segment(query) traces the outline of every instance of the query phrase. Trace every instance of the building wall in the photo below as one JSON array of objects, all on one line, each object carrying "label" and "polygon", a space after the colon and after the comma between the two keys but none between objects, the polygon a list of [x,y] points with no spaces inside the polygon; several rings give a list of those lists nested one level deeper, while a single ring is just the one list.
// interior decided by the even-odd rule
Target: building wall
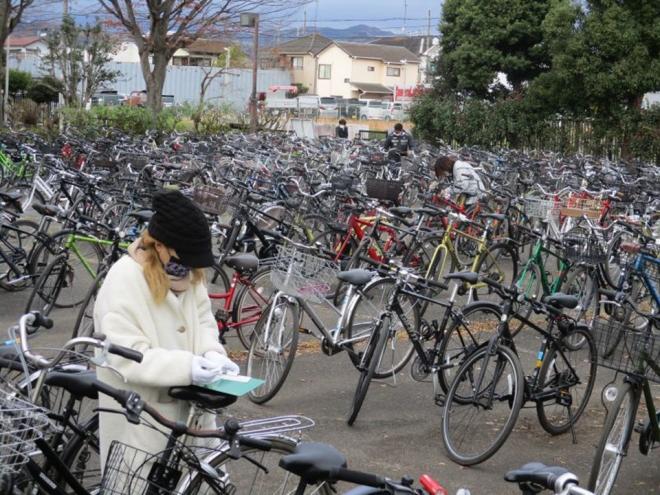
[{"label": "building wall", "polygon": [[318,65],[327,64],[331,66],[331,79],[318,79],[317,73],[317,94],[320,96],[341,96],[345,98],[352,98],[352,89],[350,82],[346,82],[346,80],[352,81],[352,74],[353,60],[341,49],[334,45],[319,53],[318,60]]},{"label": "building wall", "polygon": [[303,69],[293,69],[291,66],[291,60],[293,56],[297,57],[300,55],[286,55],[286,68],[291,72],[292,83],[301,84],[309,88],[308,93],[314,93],[315,60],[313,56],[307,55],[302,56],[303,60]]},{"label": "building wall", "polygon": [[123,63],[139,63],[140,61],[138,49],[136,44],[132,42],[124,42],[121,43],[112,57],[114,62]]},{"label": "building wall", "polygon": [[[384,64],[380,61],[376,60],[354,59],[353,61],[352,68],[351,81],[355,82],[370,83],[383,84],[384,74]],[[369,67],[373,67],[374,71],[369,71]]]}]

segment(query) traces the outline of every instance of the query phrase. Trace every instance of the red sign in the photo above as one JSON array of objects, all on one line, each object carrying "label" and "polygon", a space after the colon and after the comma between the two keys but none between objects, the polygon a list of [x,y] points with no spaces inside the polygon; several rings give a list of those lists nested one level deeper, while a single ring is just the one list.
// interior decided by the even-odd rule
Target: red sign
[{"label": "red sign", "polygon": [[409,88],[400,87],[396,86],[395,89],[395,98],[394,96],[395,101],[406,100],[410,100],[424,93],[425,89],[421,86],[407,87]]}]

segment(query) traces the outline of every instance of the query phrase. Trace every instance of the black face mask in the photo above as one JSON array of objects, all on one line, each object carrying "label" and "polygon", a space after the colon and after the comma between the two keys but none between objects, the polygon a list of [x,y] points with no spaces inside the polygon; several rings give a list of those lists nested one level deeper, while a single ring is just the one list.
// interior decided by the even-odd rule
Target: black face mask
[{"label": "black face mask", "polygon": [[183,278],[187,276],[191,272],[191,268],[181,263],[179,259],[175,257],[171,257],[169,262],[164,266],[165,272],[170,276],[178,278]]}]

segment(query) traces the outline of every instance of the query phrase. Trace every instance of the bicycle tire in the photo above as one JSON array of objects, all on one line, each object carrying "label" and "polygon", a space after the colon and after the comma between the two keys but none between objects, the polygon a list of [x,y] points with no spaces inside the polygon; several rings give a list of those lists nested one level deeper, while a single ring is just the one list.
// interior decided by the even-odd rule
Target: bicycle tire
[{"label": "bicycle tire", "polygon": [[[507,287],[511,286],[517,279],[518,262],[517,261],[518,255],[516,250],[507,242],[500,242],[492,245],[485,252],[481,254],[477,263],[474,271],[481,276],[486,276]],[[475,288],[470,289],[474,301],[485,299],[487,295],[493,293],[492,289],[488,285],[484,284],[484,288],[485,292],[479,293],[479,289]],[[499,264],[506,260],[507,264],[503,267]],[[499,296],[495,294],[499,301]]]},{"label": "bicycle tire", "polygon": [[[596,360],[597,350],[591,333],[587,326],[577,326],[574,330],[564,336],[559,343],[563,348],[563,353],[559,352],[556,346],[551,347],[545,354],[539,374],[539,379],[544,388],[554,385],[558,385],[555,381],[565,380],[572,381],[577,378],[581,383],[566,387],[571,393],[571,407],[575,405],[576,390],[583,381],[583,377],[566,377],[570,365],[577,373],[577,368],[580,363],[588,365],[588,376],[581,399],[575,408],[574,412],[566,410],[564,406],[560,406],[559,410],[567,413],[566,417],[560,414],[556,415],[549,414],[549,410],[545,406],[548,402],[537,402],[537,416],[543,429],[552,435],[557,435],[567,432],[577,423],[587,406],[594,386],[597,372],[597,365]],[[572,363],[566,354],[574,351],[576,352],[588,350],[588,356],[578,356]],[[558,361],[564,363],[563,369],[558,365]],[[555,422],[557,417],[562,421],[558,423]],[[560,389],[559,393],[566,393]]]},{"label": "bicycle tire", "polygon": [[[98,412],[91,416],[78,432],[63,447],[61,458],[63,463],[86,489],[90,491],[94,488],[100,485],[101,479],[100,441],[99,434],[99,416]],[[97,458],[95,463],[93,459],[94,454]],[[90,459],[92,459],[92,466],[90,466]]]},{"label": "bicycle tire", "polygon": [[[65,283],[65,279],[69,277],[72,270],[68,262],[68,255],[62,254],[51,261],[49,265],[44,270],[35,284],[25,308],[24,314],[33,311],[38,311],[47,316],[53,308]],[[47,288],[46,284],[50,281],[51,285]],[[44,304],[39,304],[40,300]]]},{"label": "bicycle tire", "polygon": [[[596,495],[609,495],[611,491],[619,471],[623,458],[626,454],[631,438],[635,423],[637,409],[642,390],[634,387],[628,383],[624,383],[618,392],[614,403],[610,408],[606,417],[604,426],[591,469],[588,487]],[[611,465],[603,466],[605,456],[614,454]]]},{"label": "bicycle tire", "polygon": [[[489,356],[488,347],[482,348],[471,355],[460,368],[450,388],[443,413],[442,430],[442,440],[446,451],[451,460],[463,466],[469,466],[481,463],[489,458],[499,450],[510,434],[515,424],[523,404],[524,396],[525,380],[521,365],[517,356],[510,348],[503,346],[497,346],[493,356]],[[474,400],[466,402],[462,400],[453,401],[460,385],[470,380],[471,367],[484,358],[490,358],[487,362],[498,356],[496,363],[503,359],[512,365],[513,378],[507,375],[505,386],[508,393],[501,397],[498,402],[507,403],[510,411],[503,427],[489,444],[475,453],[469,453],[464,449],[460,452],[457,444],[459,438],[453,438],[453,433],[448,431],[453,423],[452,412],[455,405],[467,408],[472,412],[477,410],[481,407],[475,407]],[[471,428],[461,428],[466,433],[471,432],[478,436],[478,440],[486,440],[486,432],[495,430],[490,423],[485,429],[483,419]],[[497,387],[504,374],[500,371],[495,374],[493,380],[489,380],[484,391]],[[473,445],[477,444],[477,438],[467,444]],[[470,389],[474,391],[474,386],[469,384]]]},{"label": "bicycle tire", "polygon": [[361,371],[348,415],[347,423],[350,427],[354,424],[360,411],[377,367],[386,344],[388,333],[385,329],[387,317],[381,319],[376,327],[375,332],[372,332],[372,336],[365,352],[365,359],[367,363],[367,369]]},{"label": "bicycle tire", "polygon": [[77,315],[74,325],[71,338],[82,337],[82,336],[91,337],[94,332],[93,311],[97,293],[104,279],[108,272],[108,270],[103,270],[97,277],[94,282],[90,287]]},{"label": "bicycle tire", "polygon": [[[346,341],[363,335],[366,341],[376,319],[385,307],[389,291],[385,288],[379,301],[374,305],[367,299],[369,292],[385,285],[394,286],[396,280],[389,278],[375,279],[364,287],[360,294],[355,295],[356,301],[352,304],[350,312],[346,320],[346,326],[344,330]],[[374,373],[374,378],[383,379],[389,377],[403,369],[410,360],[414,352],[414,346],[397,315],[396,321],[391,323],[392,327],[396,322],[397,327],[393,333],[389,333],[387,343],[392,350],[391,367],[384,368],[378,367]],[[408,296],[401,294],[398,302],[403,305],[406,316],[414,331],[418,330],[421,324],[421,318],[419,304],[412,296]],[[346,344],[345,347],[351,350],[348,354],[353,365],[357,367],[360,362],[358,346],[359,341],[354,344]],[[368,306],[366,316],[359,316],[360,308],[363,302]],[[365,331],[361,331],[355,327],[365,325]],[[356,322],[356,317],[365,322]],[[403,341],[403,346],[398,345]],[[409,306],[404,303],[409,302]],[[406,307],[410,308],[405,311]],[[393,313],[393,317],[397,314]]]},{"label": "bicycle tire", "polygon": [[[20,230],[20,232],[8,229],[2,229],[0,226],[0,233],[3,241],[11,245],[16,251],[15,256],[20,256],[21,259],[13,259],[14,264],[24,261],[26,263],[25,272],[17,271],[8,266],[6,273],[0,273],[0,288],[10,292],[19,291],[25,289],[31,282],[33,278],[30,274],[28,260],[28,256],[32,248],[27,246],[25,241],[30,238],[34,238],[39,227],[37,223],[26,219],[18,219],[10,225]],[[11,257],[13,253],[5,253]],[[18,280],[18,282],[11,282],[14,280]]]},{"label": "bicycle tire", "polygon": [[[299,310],[296,304],[290,302],[285,298],[280,298],[279,301],[273,301],[262,313],[255,327],[248,355],[247,368],[247,375],[256,378],[264,379],[264,384],[254,389],[248,393],[248,398],[254,403],[263,404],[274,398],[284,384],[292,366],[297,348],[299,335],[299,325],[300,321]],[[287,311],[291,310],[291,322],[288,326],[290,341],[284,343],[276,342],[272,345],[273,339],[277,337],[277,332],[270,332],[269,341],[265,343],[263,337],[270,313],[271,305],[277,303],[273,311],[273,317],[276,321],[271,320],[271,325],[276,326],[281,322],[281,318],[286,317]],[[279,354],[283,354],[286,352],[283,363],[277,376],[270,372],[270,368],[264,371],[258,367],[258,359],[262,358],[266,364]],[[288,351],[283,350],[288,346]],[[276,380],[271,384],[271,379]]]},{"label": "bicycle tire", "polygon": [[[240,446],[241,456],[238,460],[233,459],[228,452],[224,450],[204,460],[207,466],[219,473],[228,473],[230,482],[235,488],[235,494],[252,493],[262,495],[271,495],[294,492],[299,479],[290,473],[280,468],[278,464],[280,456],[295,453],[298,442],[286,437],[279,436],[259,438],[270,442],[272,446],[268,453],[261,450]],[[197,471],[187,480],[182,481],[178,488],[177,493],[184,495],[197,495],[201,493],[218,493],[211,487],[204,489],[204,475]],[[320,485],[310,485],[304,493],[310,495],[315,494],[330,495],[335,493],[327,483]],[[236,485],[244,480],[249,483],[261,482],[259,477],[263,475],[268,476],[268,487],[261,484],[257,486]],[[273,464],[264,457],[269,453],[275,453]],[[244,475],[243,471],[244,467],[255,471],[249,475]],[[257,461],[257,465],[245,460],[241,462],[242,457],[253,459]],[[267,471],[260,470],[259,465],[265,466]],[[277,481],[275,477],[282,477],[282,481]],[[224,467],[226,463],[230,463],[229,467]]]},{"label": "bicycle tire", "polygon": [[[267,267],[256,272],[250,279],[248,285],[241,285],[232,307],[232,322],[237,323],[245,319],[249,319],[258,315],[267,307],[276,291],[271,282],[271,268]],[[257,322],[238,325],[235,329],[240,342],[246,350],[249,350],[251,344],[253,332]],[[252,294],[255,289],[260,296],[264,296],[265,303],[256,300]]]},{"label": "bicycle tire", "polygon": [[625,264],[629,255],[621,252],[620,248],[621,242],[634,241],[635,235],[631,232],[627,230],[623,230],[614,234],[608,243],[606,254],[606,261],[601,264],[603,277],[605,281],[611,288],[616,289],[619,287],[619,278],[621,271],[621,265]]},{"label": "bicycle tire", "polygon": [[[484,320],[488,326],[487,330],[496,331],[501,319],[501,309],[498,304],[488,301],[478,301],[465,306],[461,312],[462,318],[453,321],[443,337],[438,350],[438,364],[449,364],[453,361],[458,361],[452,368],[442,368],[438,370],[438,382],[443,392],[447,394],[455,375],[450,372],[459,368],[471,354],[484,345],[490,337],[490,332],[482,340],[475,337],[483,332]],[[479,327],[471,331],[468,325],[463,325],[466,320],[474,322]],[[490,318],[477,318],[473,316],[480,313],[490,315]]]}]

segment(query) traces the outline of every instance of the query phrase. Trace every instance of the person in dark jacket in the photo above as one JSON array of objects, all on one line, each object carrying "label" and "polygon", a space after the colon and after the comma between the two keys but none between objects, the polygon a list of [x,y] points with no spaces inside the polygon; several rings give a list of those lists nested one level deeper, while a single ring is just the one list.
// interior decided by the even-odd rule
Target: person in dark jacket
[{"label": "person in dark jacket", "polygon": [[385,150],[398,152],[399,156],[407,156],[414,150],[414,142],[412,136],[403,129],[403,125],[401,123],[397,123],[394,127],[394,131],[387,136],[384,145]]},{"label": "person in dark jacket", "polygon": [[345,119],[341,119],[338,121],[338,125],[335,130],[335,136],[338,138],[348,138],[348,128]]}]

